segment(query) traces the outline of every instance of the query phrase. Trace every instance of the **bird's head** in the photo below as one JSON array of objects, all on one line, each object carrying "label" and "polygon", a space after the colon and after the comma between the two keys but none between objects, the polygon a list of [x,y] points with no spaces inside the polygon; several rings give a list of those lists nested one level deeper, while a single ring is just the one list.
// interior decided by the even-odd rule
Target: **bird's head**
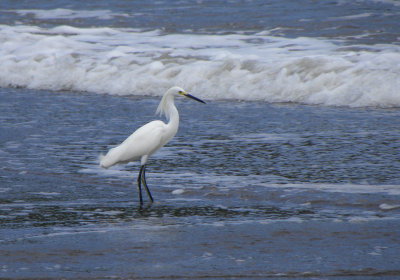
[{"label": "bird's head", "polygon": [[205,103],[204,101],[186,92],[186,91],[179,87],[176,86],[171,88],[167,91],[175,95],[178,95],[190,98],[199,102],[204,103]]},{"label": "bird's head", "polygon": [[175,87],[170,88],[164,95],[157,109],[156,113],[159,113],[160,115],[165,114],[166,117],[169,118],[169,114],[171,106],[174,106],[174,97],[177,96],[184,96],[195,100],[202,103],[206,103],[204,101],[186,92],[186,91],[179,87],[175,86]]}]

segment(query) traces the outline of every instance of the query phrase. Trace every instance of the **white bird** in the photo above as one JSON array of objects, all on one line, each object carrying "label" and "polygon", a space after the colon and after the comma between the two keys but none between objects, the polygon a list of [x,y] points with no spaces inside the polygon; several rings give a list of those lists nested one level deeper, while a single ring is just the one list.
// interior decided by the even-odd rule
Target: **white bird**
[{"label": "white bird", "polygon": [[146,124],[138,129],[133,133],[124,141],[120,145],[109,150],[105,156],[101,154],[100,162],[100,166],[104,168],[108,168],[114,165],[134,161],[140,160],[141,165],[137,181],[139,192],[140,203],[142,206],[143,202],[141,188],[141,184],[143,184],[152,203],[153,199],[147,185],[145,175],[146,163],[149,157],[166,144],[169,140],[173,138],[177,132],[179,124],[179,114],[174,102],[175,96],[183,96],[188,97],[202,103],[206,103],[200,99],[189,94],[181,88],[176,86],[169,89],[164,95],[157,109],[156,113],[166,116],[168,122],[167,124],[160,120],[156,120]]}]

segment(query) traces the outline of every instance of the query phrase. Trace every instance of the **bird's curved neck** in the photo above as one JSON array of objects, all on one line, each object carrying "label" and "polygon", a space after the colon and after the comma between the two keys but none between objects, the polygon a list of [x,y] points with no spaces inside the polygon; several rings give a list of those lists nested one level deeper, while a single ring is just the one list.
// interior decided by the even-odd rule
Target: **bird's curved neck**
[{"label": "bird's curved neck", "polygon": [[179,126],[179,115],[178,111],[173,102],[168,105],[169,106],[168,111],[168,115],[166,116],[169,121],[168,121],[167,125],[172,132],[174,132],[174,136],[177,131]]}]

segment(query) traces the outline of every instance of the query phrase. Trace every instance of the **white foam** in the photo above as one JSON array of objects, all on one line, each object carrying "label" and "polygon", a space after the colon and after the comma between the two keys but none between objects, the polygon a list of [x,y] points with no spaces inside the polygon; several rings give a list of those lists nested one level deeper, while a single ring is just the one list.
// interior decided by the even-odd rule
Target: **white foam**
[{"label": "white foam", "polygon": [[[317,190],[327,192],[339,193],[360,194],[366,194],[383,193],[391,195],[396,196],[400,195],[400,185],[373,185],[351,184],[319,184],[307,183],[303,184],[299,183],[300,184],[265,184],[266,187],[282,188],[290,190],[304,189]],[[379,208],[385,207],[386,204],[382,204]]]},{"label": "white foam", "polygon": [[184,193],[184,189],[175,189],[177,190],[173,190],[172,193],[172,194],[176,195],[180,195]]},{"label": "white foam", "polygon": [[127,17],[127,14],[121,14],[115,13],[110,10],[75,10],[60,8],[55,9],[50,9],[46,10],[38,9],[26,9],[12,10],[22,16],[31,15],[38,19],[68,19],[89,18],[97,18],[105,20],[113,18],[117,16]]},{"label": "white foam", "polygon": [[34,192],[36,193],[32,193],[34,194],[42,196],[57,196],[61,195],[61,193],[55,192]]},{"label": "white foam", "polygon": [[400,208],[400,204],[396,204],[392,205],[392,204],[383,203],[379,205],[379,208],[383,210],[391,210],[398,209]]},{"label": "white foam", "polygon": [[327,18],[330,20],[351,20],[363,18],[367,17],[371,17],[372,15],[372,13],[363,13],[359,14],[345,16],[335,17]]},{"label": "white foam", "polygon": [[68,26],[61,26],[49,29],[31,26],[14,26],[0,25],[0,38],[2,45],[0,52],[0,63],[2,67],[0,74],[0,87],[26,87],[34,89],[65,90],[83,91],[121,95],[133,94],[138,95],[161,95],[171,85],[180,85],[201,98],[216,100],[245,100],[275,102],[289,102],[341,106],[362,107],[366,106],[391,107],[400,107],[400,101],[398,72],[400,74],[400,47],[393,45],[355,46],[344,49],[339,42],[309,38],[297,38],[293,39],[269,36],[267,32],[249,35],[243,34],[218,35],[164,34],[157,30],[144,32],[139,30],[106,28],[79,28]]}]

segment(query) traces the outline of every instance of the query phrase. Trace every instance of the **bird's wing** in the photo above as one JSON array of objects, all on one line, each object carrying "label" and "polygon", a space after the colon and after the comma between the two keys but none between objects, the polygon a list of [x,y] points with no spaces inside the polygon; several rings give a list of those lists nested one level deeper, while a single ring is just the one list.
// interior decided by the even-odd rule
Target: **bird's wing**
[{"label": "bird's wing", "polygon": [[101,161],[101,166],[108,168],[109,167],[116,164],[139,160],[142,156],[147,155],[149,156],[162,146],[163,141],[163,137],[165,133],[165,129],[166,125],[164,122],[157,120],[159,121],[153,121],[139,128],[117,147],[111,149],[107,154]]},{"label": "bird's wing", "polygon": [[159,147],[162,142],[165,131],[166,124],[164,122],[157,120],[146,124],[138,129],[125,140],[120,146],[126,146],[128,154],[132,157],[147,155],[150,155],[156,151]]}]

